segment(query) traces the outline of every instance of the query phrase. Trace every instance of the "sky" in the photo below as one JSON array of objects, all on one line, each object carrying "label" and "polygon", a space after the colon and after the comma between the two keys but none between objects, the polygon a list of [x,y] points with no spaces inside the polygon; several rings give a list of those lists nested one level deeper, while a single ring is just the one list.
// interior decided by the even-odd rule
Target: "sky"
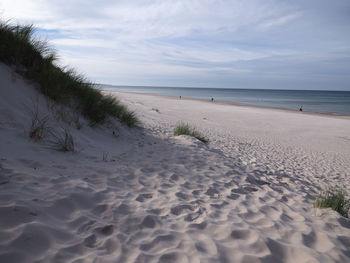
[{"label": "sky", "polygon": [[57,0],[0,0],[0,16],[2,20],[12,19],[14,23],[33,23],[37,29],[37,36],[43,39],[48,39],[59,55],[59,64],[75,68],[93,82],[116,85],[135,85],[227,88],[350,90],[350,0],[344,0],[199,0],[131,0],[112,1],[73,0],[69,1]]}]

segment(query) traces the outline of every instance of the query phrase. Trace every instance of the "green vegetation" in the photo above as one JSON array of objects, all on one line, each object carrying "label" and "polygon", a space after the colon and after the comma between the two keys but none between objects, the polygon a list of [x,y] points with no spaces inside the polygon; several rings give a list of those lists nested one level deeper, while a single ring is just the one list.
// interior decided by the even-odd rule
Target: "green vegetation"
[{"label": "green vegetation", "polygon": [[313,206],[316,208],[331,208],[336,211],[340,214],[345,217],[348,217],[348,214],[350,206],[350,200],[345,199],[345,194],[344,190],[336,188],[331,188],[321,193],[316,199]]},{"label": "green vegetation", "polygon": [[189,126],[188,124],[180,123],[174,130],[174,134],[175,136],[184,135],[188,135],[194,137],[203,142],[207,144],[210,141],[201,134],[194,128]]},{"label": "green vegetation", "polygon": [[84,76],[77,73],[72,69],[63,68],[56,65],[57,55],[55,51],[48,45],[47,41],[39,40],[34,38],[34,28],[32,25],[26,26],[17,25],[13,26],[8,23],[0,22],[0,61],[5,63],[15,68],[16,72],[28,79],[37,82],[40,86],[40,91],[47,96],[56,102],[71,106],[73,105],[80,112],[89,119],[92,125],[98,124],[102,122],[109,116],[116,117],[123,123],[129,126],[134,126],[139,123],[135,113],[130,111],[114,97],[102,94],[100,90],[96,89],[92,83],[87,81]]}]

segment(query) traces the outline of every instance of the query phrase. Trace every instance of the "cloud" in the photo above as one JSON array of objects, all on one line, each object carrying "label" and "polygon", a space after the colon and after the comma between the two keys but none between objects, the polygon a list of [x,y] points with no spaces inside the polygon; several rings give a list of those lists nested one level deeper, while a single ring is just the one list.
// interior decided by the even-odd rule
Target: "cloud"
[{"label": "cloud", "polygon": [[280,26],[289,22],[296,19],[297,18],[302,15],[299,13],[293,13],[295,14],[290,14],[273,19],[270,20],[265,22],[260,25],[259,24],[259,29],[264,30],[266,30],[272,27]]},{"label": "cloud", "polygon": [[[326,76],[330,89],[332,79],[341,88],[348,88],[348,78],[343,73],[350,73],[347,57],[350,39],[349,18],[350,3],[346,0],[339,0],[331,4],[325,0],[291,0],[247,0],[243,1],[233,0],[150,0],[120,1],[102,0],[97,2],[90,0],[78,0],[63,4],[57,0],[50,1],[4,0],[0,4],[0,13],[5,19],[10,18],[26,23],[33,23],[39,28],[38,35],[49,38],[61,55],[61,63],[77,67],[94,81],[135,85],[153,84],[169,85],[206,85],[222,87],[229,87],[239,81],[241,85],[249,87],[259,86],[279,88],[275,79],[305,83],[305,87],[309,89],[310,83],[317,83],[321,76]],[[324,59],[316,59],[322,55]],[[314,82],[309,79],[314,78]]]}]

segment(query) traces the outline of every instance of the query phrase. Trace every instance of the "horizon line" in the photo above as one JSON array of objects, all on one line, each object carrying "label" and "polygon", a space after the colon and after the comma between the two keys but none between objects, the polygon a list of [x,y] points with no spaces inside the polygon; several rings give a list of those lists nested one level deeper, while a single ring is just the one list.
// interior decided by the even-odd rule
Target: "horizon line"
[{"label": "horizon line", "polygon": [[98,83],[94,83],[94,85],[101,85],[119,87],[138,87],[157,88],[181,88],[200,89],[219,89],[248,90],[268,90],[297,91],[317,91],[334,92],[338,91],[345,92],[350,92],[350,90],[328,90],[308,89],[291,89],[265,88],[234,88],[214,87],[208,87],[188,86],[165,86],[167,85],[162,86],[140,85],[120,85],[108,84]]}]

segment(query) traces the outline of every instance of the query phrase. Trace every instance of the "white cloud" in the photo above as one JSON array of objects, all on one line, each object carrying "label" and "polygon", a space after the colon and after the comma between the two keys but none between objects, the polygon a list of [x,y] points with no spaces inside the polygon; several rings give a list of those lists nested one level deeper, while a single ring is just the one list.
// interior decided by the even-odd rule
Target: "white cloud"
[{"label": "white cloud", "polygon": [[0,8],[1,16],[5,18],[5,20],[10,19],[16,19],[23,20],[28,22],[33,21],[43,21],[50,18],[50,11],[46,7],[45,1],[40,0],[36,1],[12,0],[10,1],[6,0],[0,2]]},{"label": "white cloud", "polygon": [[280,26],[296,19],[301,16],[301,13],[299,12],[297,13],[295,13],[286,15],[276,18],[272,19],[262,23],[262,24],[257,27],[262,30],[267,30],[272,27]]},{"label": "white cloud", "polygon": [[345,26],[350,20],[347,15],[341,13],[350,5],[344,0],[339,0],[329,8],[329,3],[324,0],[295,1],[281,0],[155,0],[113,1],[109,0],[93,1],[76,0],[71,2],[34,0],[2,0],[0,4],[0,13],[6,19],[10,18],[27,23],[33,22],[39,28],[49,30],[49,38],[61,54],[62,62],[78,68],[96,81],[111,80],[118,82],[118,76],[122,76],[123,82],[142,85],[142,79],[154,79],[155,83],[159,83],[158,78],[166,82],[167,76],[169,81],[163,84],[172,85],[175,76],[187,83],[186,79],[193,81],[211,78],[217,81],[219,86],[223,75],[232,80],[236,77],[257,76],[267,72],[265,68],[277,75],[282,74],[300,72],[295,58],[303,57],[305,65],[313,60],[314,54],[325,54],[326,58],[320,62],[334,68],[334,63],[327,63],[327,58],[333,61],[329,54],[336,49],[342,50],[349,46],[350,34],[349,28]]}]

